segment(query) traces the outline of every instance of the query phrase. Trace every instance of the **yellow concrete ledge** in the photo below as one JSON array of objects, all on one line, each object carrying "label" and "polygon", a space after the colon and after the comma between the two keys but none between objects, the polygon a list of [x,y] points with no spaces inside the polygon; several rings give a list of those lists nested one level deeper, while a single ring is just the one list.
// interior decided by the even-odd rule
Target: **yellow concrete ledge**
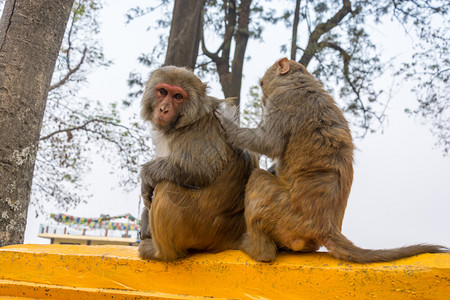
[{"label": "yellow concrete ledge", "polygon": [[186,259],[171,263],[139,260],[136,247],[122,246],[25,245],[16,245],[0,248],[0,299],[11,299],[6,297],[69,299],[200,299],[208,298],[221,299],[343,299],[347,298],[410,299],[450,299],[450,254],[426,254],[389,263],[380,263],[363,265],[344,262],[331,258],[327,253],[303,254],[281,254],[273,264],[257,263],[240,251],[227,251],[216,254],[198,254]]}]

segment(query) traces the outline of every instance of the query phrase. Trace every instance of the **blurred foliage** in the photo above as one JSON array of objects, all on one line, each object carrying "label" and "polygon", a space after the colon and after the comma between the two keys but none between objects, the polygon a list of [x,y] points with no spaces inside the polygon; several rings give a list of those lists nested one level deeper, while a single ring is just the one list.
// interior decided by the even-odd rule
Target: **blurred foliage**
[{"label": "blurred foliage", "polygon": [[[439,1],[421,1],[415,6],[409,6],[405,8],[399,8],[395,15],[402,20],[407,19],[408,23],[405,25],[414,25],[413,32],[418,39],[414,46],[414,53],[409,61],[403,63],[402,67],[397,72],[398,75],[403,76],[404,80],[413,83],[414,87],[413,90],[416,94],[417,98],[417,105],[406,109],[406,113],[420,117],[432,124],[431,130],[437,139],[436,145],[443,150],[447,156],[450,151],[450,19],[449,15],[450,3],[445,1],[445,5]],[[425,18],[420,14],[423,9],[427,10],[429,15],[434,17]]]},{"label": "blurred foliage", "polygon": [[[450,2],[446,1],[411,0],[397,1],[392,0],[372,1],[363,0],[323,1],[301,0],[299,31],[308,38],[301,38],[297,46],[297,51],[303,56],[298,60],[302,63],[307,53],[312,50],[313,58],[307,68],[323,82],[327,90],[335,93],[337,99],[353,126],[354,136],[362,137],[382,126],[385,119],[385,109],[390,100],[392,87],[380,86],[376,80],[381,77],[401,77],[415,83],[413,90],[417,94],[418,106],[408,111],[412,114],[420,115],[433,123],[432,130],[437,138],[437,143],[447,154],[449,150],[450,138],[449,86],[448,81],[450,75],[449,58],[449,13]],[[370,34],[375,26],[385,21],[402,27],[406,35],[410,36],[414,44],[414,55],[400,68],[390,60],[382,60],[379,45],[375,45]],[[293,10],[288,10],[282,14],[287,16],[286,25],[290,29]],[[336,22],[343,10],[347,10],[345,17]],[[315,44],[310,42],[320,35]],[[287,46],[283,45],[281,49],[287,52]]]}]

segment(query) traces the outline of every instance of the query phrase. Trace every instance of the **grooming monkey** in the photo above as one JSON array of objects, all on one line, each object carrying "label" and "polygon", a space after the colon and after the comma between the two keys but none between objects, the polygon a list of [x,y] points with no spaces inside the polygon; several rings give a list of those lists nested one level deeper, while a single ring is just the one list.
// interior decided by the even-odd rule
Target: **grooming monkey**
[{"label": "grooming monkey", "polygon": [[186,256],[190,250],[204,250],[216,252],[228,249],[237,249],[241,237],[245,230],[244,207],[244,197],[245,187],[252,170],[258,166],[256,156],[232,146],[226,142],[226,133],[215,114],[219,112],[221,101],[206,95],[207,86],[189,70],[172,66],[167,66],[154,71],[147,82],[142,101],[142,117],[153,125],[156,150],[156,159],[144,164],[141,171],[142,188],[141,192],[146,206],[142,215],[141,234],[142,241],[139,246],[140,258],[170,261]]},{"label": "grooming monkey", "polygon": [[342,222],[353,178],[353,151],[354,147],[348,124],[341,111],[319,81],[314,78],[302,65],[284,57],[268,69],[260,82],[263,92],[264,115],[262,123],[255,129],[240,128],[224,116],[219,116],[232,145],[243,148],[266,155],[277,160],[274,173],[258,169],[253,171],[246,188],[245,213],[247,233],[243,238],[241,248],[254,259],[260,261],[274,261],[278,247],[303,252],[313,252],[324,246],[328,249],[331,255],[340,259],[362,263],[389,261],[428,252],[432,253],[447,252],[447,248],[436,245],[418,245],[386,250],[370,250],[357,247],[341,233]]}]

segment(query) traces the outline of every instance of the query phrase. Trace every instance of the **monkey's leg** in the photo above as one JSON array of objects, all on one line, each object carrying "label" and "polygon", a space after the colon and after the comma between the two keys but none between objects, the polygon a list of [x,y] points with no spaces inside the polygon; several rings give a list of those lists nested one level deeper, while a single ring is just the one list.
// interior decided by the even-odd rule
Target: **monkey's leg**
[{"label": "monkey's leg", "polygon": [[148,239],[152,237],[151,235],[149,217],[149,211],[147,207],[144,207],[141,217],[140,231],[139,234],[141,240]]},{"label": "monkey's leg", "polygon": [[154,249],[155,247],[154,259],[165,261],[172,261],[185,257],[187,254],[187,252],[180,251],[178,248],[179,246],[172,242],[164,238],[160,240],[158,239],[156,234],[154,234],[153,239]]},{"label": "monkey's leg", "polygon": [[153,259],[167,261],[171,261],[175,260],[184,256],[184,255],[176,251],[175,245],[167,244],[166,247],[163,247],[165,244],[158,240],[156,234],[153,238],[150,232],[148,237],[142,239],[138,247],[139,256],[143,259]]},{"label": "monkey's leg", "polygon": [[271,262],[275,260],[277,248],[274,242],[261,231],[250,229],[249,228],[249,232],[243,235],[240,247],[240,249],[246,253],[255,260],[265,262]]},{"label": "monkey's leg", "polygon": [[153,249],[149,251],[153,259],[168,261],[172,261],[180,258],[186,256],[187,252],[183,242],[186,237],[182,235],[184,226],[189,226],[189,224],[185,224],[182,216],[183,208],[178,207],[172,203],[179,197],[183,198],[184,194],[176,190],[178,186],[168,182],[164,182],[157,185],[154,192],[154,196],[149,218],[152,238],[152,243]]},{"label": "monkey's leg", "polygon": [[269,232],[273,232],[280,214],[276,209],[280,201],[284,198],[288,199],[288,191],[282,187],[283,185],[277,177],[267,171],[256,169],[251,175],[246,188],[245,209],[245,216],[247,227],[247,234],[243,236],[241,247],[247,253],[254,259],[258,261],[273,261],[276,257],[277,247],[275,241],[269,236]]},{"label": "monkey's leg", "polygon": [[176,249],[169,247],[161,247],[161,244],[154,238],[149,238],[141,241],[139,245],[138,250],[140,258],[145,259],[152,259],[166,261],[173,261],[180,258],[184,256],[176,251]]}]

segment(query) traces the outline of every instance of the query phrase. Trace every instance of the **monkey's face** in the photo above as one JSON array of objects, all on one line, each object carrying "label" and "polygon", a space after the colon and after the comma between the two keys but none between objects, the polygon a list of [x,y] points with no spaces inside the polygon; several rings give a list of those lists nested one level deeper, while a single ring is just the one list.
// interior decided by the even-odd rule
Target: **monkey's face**
[{"label": "monkey's face", "polygon": [[141,116],[146,120],[151,122],[154,128],[166,132],[180,128],[194,122],[200,118],[206,113],[211,112],[210,106],[205,104],[206,90],[207,86],[196,76],[190,70],[173,66],[165,66],[154,71],[147,82],[145,91],[141,102],[142,106]]},{"label": "monkey's face", "polygon": [[189,96],[185,89],[180,86],[176,85],[172,85],[165,83],[159,83],[154,86],[154,92],[156,100],[155,106],[153,112],[153,116],[152,120],[155,125],[162,128],[170,127],[176,122],[179,115],[180,106],[189,99]]}]

